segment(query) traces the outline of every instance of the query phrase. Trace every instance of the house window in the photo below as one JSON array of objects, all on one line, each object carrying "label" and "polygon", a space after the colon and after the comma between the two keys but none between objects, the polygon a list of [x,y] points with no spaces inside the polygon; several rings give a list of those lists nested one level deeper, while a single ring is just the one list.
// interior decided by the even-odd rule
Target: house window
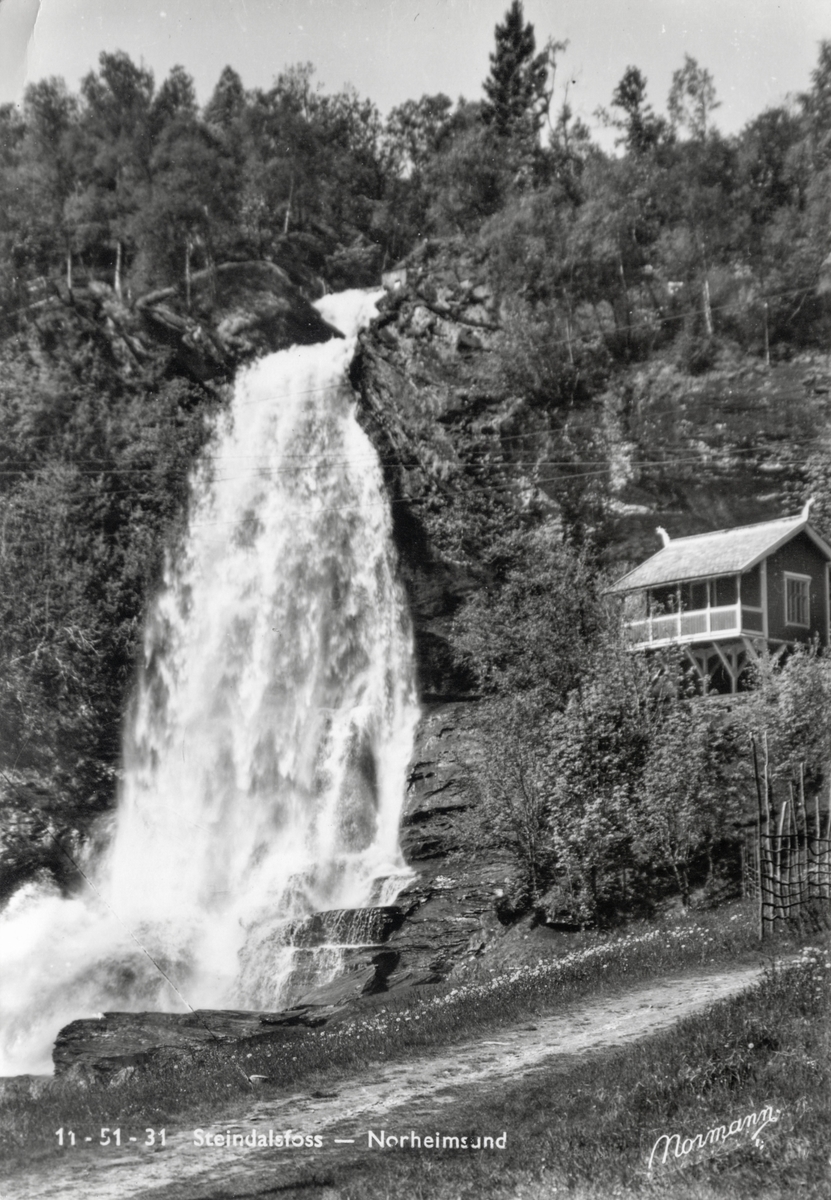
[{"label": "house window", "polygon": [[786,624],[802,626],[808,628],[810,624],[809,616],[810,610],[809,590],[810,586],[810,577],[792,575],[785,573],[786,614]]}]

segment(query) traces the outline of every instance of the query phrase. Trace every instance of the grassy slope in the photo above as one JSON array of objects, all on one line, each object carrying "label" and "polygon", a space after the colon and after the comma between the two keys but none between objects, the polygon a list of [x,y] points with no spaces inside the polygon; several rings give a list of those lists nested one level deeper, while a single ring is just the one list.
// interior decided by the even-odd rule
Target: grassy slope
[{"label": "grassy slope", "polygon": [[[475,1136],[486,1131],[509,1131],[505,1151],[472,1153],[400,1150],[372,1154],[342,1173],[336,1181],[341,1200],[373,1200],[392,1195],[426,1196],[440,1200],[485,1194],[499,1200],[542,1200],[556,1194],[577,1197],[645,1196],[682,1200],[712,1197],[749,1198],[828,1195],[831,1138],[831,960],[827,951],[806,952],[799,967],[769,971],[759,986],[680,1023],[676,1028],[628,1047],[538,1071],[510,1088],[481,1094],[437,1117],[442,1133]],[[658,1159],[650,1174],[647,1165],[654,1142],[665,1133],[690,1138],[760,1111],[768,1103],[780,1116],[753,1142],[747,1131],[664,1164]]]},{"label": "grassy slope", "polygon": [[[251,1097],[245,1074],[268,1074],[259,1096],[278,1095],[289,1085],[309,1090],[365,1071],[373,1062],[406,1059],[492,1031],[589,995],[614,994],[635,983],[686,969],[695,972],[759,958],[751,906],[744,905],[621,938],[599,940],[572,954],[479,973],[466,981],[370,1004],[341,1027],[288,1044],[274,1040],[202,1052],[180,1068],[151,1070],[118,1087],[85,1087],[59,1082],[37,1101],[8,1097],[0,1105],[0,1132],[10,1166],[23,1167],[56,1156],[54,1132],[70,1113],[77,1134],[121,1124],[197,1126],[233,1113]],[[793,1144],[804,1147],[806,1170],[817,1171],[817,1147],[828,1134],[820,1114],[829,1083],[824,1060],[830,1047],[820,1022],[828,998],[827,975],[807,966],[785,984],[778,975],[757,995],[719,1005],[717,1018],[694,1018],[673,1033],[580,1063],[579,1072],[563,1075],[564,1063],[533,1075],[506,1094],[503,1088],[452,1108],[455,1130],[442,1118],[443,1132],[510,1129],[510,1146],[499,1160],[504,1179],[495,1195],[517,1195],[515,1188],[529,1186],[532,1200],[542,1196],[543,1167],[564,1184],[635,1185],[646,1144],[661,1132],[704,1132],[713,1125],[772,1101],[798,1121]],[[386,1171],[434,1181],[439,1197],[463,1194],[489,1166],[482,1158],[408,1154],[373,1157],[367,1164],[344,1170],[349,1195],[386,1195],[367,1188]],[[736,1161],[732,1145],[718,1156],[731,1172]],[[782,941],[774,950],[793,951],[793,945]]]}]

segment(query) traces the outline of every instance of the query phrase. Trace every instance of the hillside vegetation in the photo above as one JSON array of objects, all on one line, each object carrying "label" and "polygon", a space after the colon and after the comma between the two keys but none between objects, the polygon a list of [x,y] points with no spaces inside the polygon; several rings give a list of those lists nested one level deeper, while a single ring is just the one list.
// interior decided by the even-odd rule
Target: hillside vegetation
[{"label": "hillside vegetation", "polygon": [[635,65],[611,88],[607,124],[617,131],[617,153],[601,150],[554,86],[564,44],[539,47],[515,2],[497,30],[481,101],[424,95],[382,116],[354,91],[326,94],[308,64],[284,70],[271,89],[248,91],[230,66],[201,110],[188,72],[177,66],[161,84],[122,53],[104,54],[75,95],[57,78],[30,85],[22,109],[0,108],[0,795],[0,899],[39,871],[74,886],[73,856],[115,800],[122,720],[136,668],[144,612],[184,524],[190,471],[226,398],[231,358],[207,372],[162,337],[143,342],[131,332],[150,296],[165,295],[178,322],[211,321],[203,302],[229,263],[275,263],[308,299],[328,289],[376,284],[382,270],[404,260],[409,282],[389,299],[355,366],[364,419],[383,457],[416,622],[423,692],[484,697],[477,720],[494,752],[473,783],[481,801],[478,837],[512,847],[517,884],[505,901],[506,917],[535,904],[582,922],[650,901],[650,879],[687,899],[695,882],[716,877],[723,846],[733,847],[747,786],[746,735],[788,716],[775,765],[784,775],[803,762],[812,788],[822,785],[831,739],[822,721],[809,730],[803,705],[829,693],[825,661],[805,654],[780,678],[768,672],[746,714],[714,725],[690,696],[655,689],[655,674],[626,656],[601,597],[607,570],[645,550],[656,507],[676,514],[675,532],[776,514],[814,491],[820,525],[831,517],[827,445],[831,265],[831,42],[823,42],[805,92],[727,137],[718,130],[715,81],[689,56],[677,69],[663,115],[647,101],[647,82]]}]

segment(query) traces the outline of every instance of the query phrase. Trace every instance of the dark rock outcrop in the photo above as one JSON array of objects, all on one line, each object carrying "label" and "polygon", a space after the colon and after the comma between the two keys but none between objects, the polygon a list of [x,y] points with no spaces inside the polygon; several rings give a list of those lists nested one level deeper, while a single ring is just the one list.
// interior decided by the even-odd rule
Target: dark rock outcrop
[{"label": "dark rock outcrop", "polygon": [[173,347],[182,370],[202,381],[230,371],[253,358],[294,345],[315,344],[342,335],[327,324],[281,268],[269,262],[222,263],[214,269],[199,272],[192,278],[189,297],[183,296],[181,287],[164,289],[138,299],[134,308],[140,315],[144,328]]},{"label": "dark rock outcrop", "polygon": [[401,906],[374,906],[361,909],[341,909],[318,912],[292,926],[287,932],[289,944],[298,947],[313,947],[326,944],[363,946],[383,943],[403,922],[405,914]]},{"label": "dark rock outcrop", "polygon": [[223,1010],[200,1010],[183,1014],[165,1013],[105,1013],[99,1018],[74,1021],[59,1032],[52,1052],[56,1076],[82,1081],[114,1082],[124,1079],[135,1069],[153,1063],[184,1061],[194,1050],[212,1045],[227,1045],[250,1039],[279,1037],[289,1039],[305,1036],[309,1030],[323,1026],[342,1009],[331,1006],[299,1007],[276,1013]]},{"label": "dark rock outcrop", "polygon": [[366,963],[366,952],[355,955],[357,962],[328,983],[317,987],[299,998],[297,1003],[300,1008],[323,1009],[342,1006],[362,996],[375,995],[388,990],[388,980],[399,964],[400,956],[397,951],[390,949],[379,949]]},{"label": "dark rock outcrop", "polygon": [[[485,285],[446,279],[437,288],[428,273],[416,264],[408,272],[406,285],[389,294],[382,303],[380,319],[361,337],[359,353],[353,366],[353,382],[360,394],[358,418],[379,453],[392,506],[393,530],[414,623],[422,697],[428,701],[459,699],[470,695],[474,680],[452,652],[449,623],[464,598],[481,583],[483,571],[473,546],[458,537],[457,523],[462,527],[464,507],[490,479],[489,465],[483,462],[483,447],[490,439],[482,430],[480,416],[500,393],[493,378],[491,350],[498,328],[492,295]],[[478,329],[476,346],[464,339],[471,328]]]},{"label": "dark rock outcrop", "polygon": [[313,344],[343,335],[327,323],[281,267],[267,261],[224,263],[193,275],[188,293],[182,285],[157,290],[132,300],[118,295],[109,285],[99,280],[81,280],[71,293],[57,289],[41,302],[33,318],[41,328],[62,339],[61,321],[77,335],[104,339],[125,377],[153,366],[162,366],[168,374],[183,376],[201,384],[232,379],[235,369],[258,356],[298,344]]},{"label": "dark rock outcrop", "polygon": [[511,872],[510,854],[482,844],[475,815],[476,795],[473,779],[481,749],[477,734],[475,701],[428,705],[416,734],[415,753],[408,772],[408,790],[402,822],[401,844],[407,862],[418,875],[400,894],[395,904],[407,914],[400,927],[392,933],[386,945],[400,953],[400,962],[386,984],[391,990],[444,979],[457,965],[480,955],[500,931],[495,904]]},{"label": "dark rock outcrop", "polygon": [[345,953],[345,969],[334,981],[311,990],[288,1009],[277,1012],[234,1010],[199,1010],[187,1013],[129,1012],[104,1013],[100,1018],[76,1020],[60,1030],[52,1053],[56,1076],[85,1081],[120,1082],[136,1069],[152,1064],[180,1062],[200,1048],[262,1039],[294,1040],[347,1016],[358,999],[388,991],[388,980],[399,964],[400,952],[384,947],[367,947]]}]

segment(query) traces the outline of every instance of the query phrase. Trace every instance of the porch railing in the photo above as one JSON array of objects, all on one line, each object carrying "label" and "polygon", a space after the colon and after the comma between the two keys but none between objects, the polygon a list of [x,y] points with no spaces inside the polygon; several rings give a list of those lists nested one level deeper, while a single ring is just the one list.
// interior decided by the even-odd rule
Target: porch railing
[{"label": "porch railing", "polygon": [[[742,608],[748,609],[739,603],[729,605],[669,614],[653,615],[647,618],[628,622],[626,627],[629,641],[633,646],[646,646],[662,642],[696,640],[717,633],[740,633],[742,629]],[[756,610],[751,608],[754,618]]]}]

